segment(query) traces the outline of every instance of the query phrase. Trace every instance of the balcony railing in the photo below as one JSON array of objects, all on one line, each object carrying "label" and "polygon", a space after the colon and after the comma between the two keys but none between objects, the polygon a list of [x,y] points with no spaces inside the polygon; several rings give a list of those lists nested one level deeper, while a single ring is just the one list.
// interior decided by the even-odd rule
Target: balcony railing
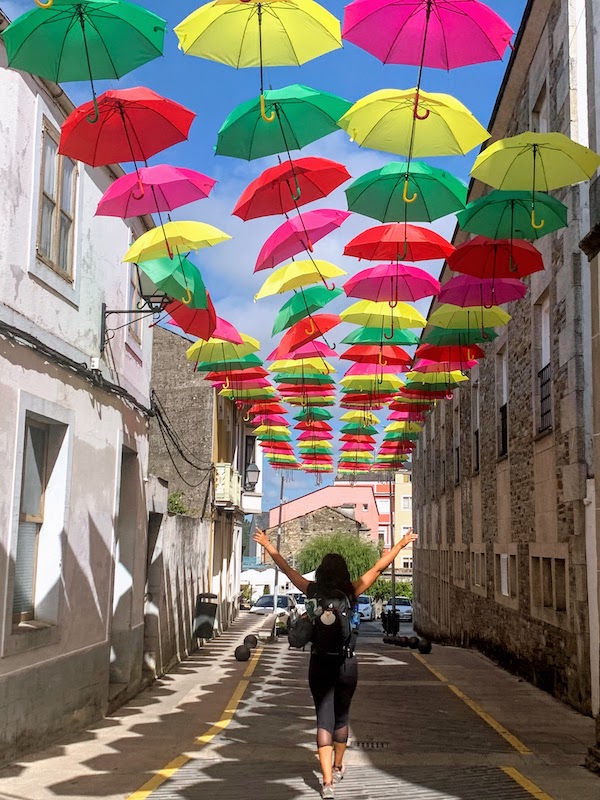
[{"label": "balcony railing", "polygon": [[548,364],[538,372],[540,396],[539,423],[539,431],[541,432],[550,428],[552,424],[551,401],[551,375],[550,364]]},{"label": "balcony railing", "polygon": [[215,467],[216,472],[215,479],[215,503],[220,506],[236,508],[241,507],[242,489],[241,474],[235,470],[231,463],[217,463]]}]

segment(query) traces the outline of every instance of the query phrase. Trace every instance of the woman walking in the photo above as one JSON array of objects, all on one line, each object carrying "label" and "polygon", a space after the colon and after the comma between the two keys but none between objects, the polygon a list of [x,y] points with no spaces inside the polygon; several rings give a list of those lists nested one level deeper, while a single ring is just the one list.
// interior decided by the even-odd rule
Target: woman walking
[{"label": "woman walking", "polygon": [[[309,667],[309,684],[315,705],[317,720],[317,747],[323,779],[322,798],[334,798],[334,784],[342,780],[344,773],[343,759],[347,744],[349,710],[358,679],[357,661],[352,651],[345,647],[343,652],[333,654],[320,650],[313,642]],[[418,538],[411,528],[399,542],[359,579],[351,581],[345,559],[339,554],[327,554],[315,572],[315,582],[310,582],[288,564],[263,531],[257,530],[253,539],[264,548],[279,568],[299,590],[309,598],[341,593],[347,597],[353,607],[357,597],[367,591],[403,548]]]}]

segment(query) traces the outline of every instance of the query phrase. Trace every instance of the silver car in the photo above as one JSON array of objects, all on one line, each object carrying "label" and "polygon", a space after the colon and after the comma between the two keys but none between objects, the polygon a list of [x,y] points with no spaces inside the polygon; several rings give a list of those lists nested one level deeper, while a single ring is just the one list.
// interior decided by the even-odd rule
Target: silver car
[{"label": "silver car", "polygon": [[[399,616],[400,621],[412,621],[413,617],[413,609],[412,602],[409,598],[403,597],[396,597],[395,602],[395,609]],[[391,597],[385,605],[384,610],[386,613],[390,613],[393,609]]]},{"label": "silver car", "polygon": [[[278,595],[277,602],[278,613],[277,626],[277,633],[283,632],[287,632],[289,625],[296,621],[299,615],[297,603],[292,595]],[[250,609],[250,613],[267,615],[273,613],[273,605],[274,599],[272,594],[261,596]]]}]

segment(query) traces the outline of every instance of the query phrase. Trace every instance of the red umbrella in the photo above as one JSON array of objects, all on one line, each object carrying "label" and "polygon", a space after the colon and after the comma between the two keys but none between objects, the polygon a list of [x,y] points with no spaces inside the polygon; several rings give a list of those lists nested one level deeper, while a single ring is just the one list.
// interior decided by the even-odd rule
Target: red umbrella
[{"label": "red umbrella", "polygon": [[210,372],[205,376],[205,379],[210,380],[231,379],[229,380],[241,382],[248,380],[255,380],[267,377],[269,373],[261,367],[247,370],[234,370],[228,371],[227,369]]},{"label": "red umbrella", "polygon": [[173,301],[166,305],[164,310],[184,332],[194,335],[201,339],[207,340],[211,338],[217,325],[217,318],[215,309],[207,292],[207,309],[194,309],[178,301]]},{"label": "red umbrella", "polygon": [[415,261],[445,258],[449,257],[455,250],[452,244],[434,231],[416,225],[401,223],[391,223],[367,229],[350,241],[344,248],[344,255],[355,257],[359,259],[392,261],[400,259]]},{"label": "red umbrella", "polygon": [[354,345],[339,355],[340,359],[349,360],[359,363],[376,363],[382,366],[402,366],[412,364],[412,357],[402,348],[398,346],[360,345]]},{"label": "red umbrella", "polygon": [[253,415],[261,413],[265,413],[288,414],[289,412],[284,406],[276,402],[267,402],[265,403],[256,403],[249,409],[248,414]]},{"label": "red umbrella", "polygon": [[275,214],[284,214],[297,207],[325,197],[351,177],[345,166],[325,158],[313,157],[306,157],[288,161],[267,169],[257,178],[249,184],[240,197],[232,213],[245,221]]},{"label": "red umbrella", "polygon": [[437,360],[421,359],[417,359],[411,369],[416,372],[427,373],[449,372],[457,370],[463,371],[471,369],[478,364],[477,360],[468,360],[450,361],[442,362]]},{"label": "red umbrella", "polygon": [[543,259],[540,252],[531,244],[523,240],[495,240],[480,236],[476,236],[471,240],[459,246],[448,258],[448,265],[454,271],[480,278],[511,278],[522,277],[544,269]]},{"label": "red umbrella", "polygon": [[257,426],[265,424],[273,426],[287,426],[288,423],[284,417],[280,415],[270,414],[262,414],[254,417],[251,419],[253,425]]},{"label": "red umbrella", "polygon": [[388,421],[410,421],[415,422],[420,421],[424,421],[425,418],[423,412],[403,411],[393,411],[388,417]]},{"label": "red umbrella", "polygon": [[107,91],[98,98],[98,121],[92,125],[87,118],[94,110],[93,102],[85,103],[73,111],[62,125],[59,153],[93,166],[101,166],[120,162],[146,161],[153,155],[187,138],[195,113],[181,105],[162,96],[145,87],[136,87],[129,89]]},{"label": "red umbrella", "polygon": [[444,362],[451,361],[461,361],[465,362],[474,359],[485,358],[485,353],[482,348],[474,344],[468,346],[450,345],[433,345],[424,343],[418,346],[416,350],[415,357],[428,359],[434,361]]},{"label": "red umbrella", "polygon": [[317,431],[331,431],[333,430],[332,426],[328,423],[324,421],[318,420],[312,421],[302,421],[296,424],[294,428],[298,430],[308,431],[312,430]]},{"label": "red umbrella", "polygon": [[341,322],[339,315],[331,314],[318,314],[310,317],[297,323],[290,328],[282,338],[276,352],[276,359],[285,358],[285,354],[295,351],[304,345],[316,338],[322,336]]},{"label": "red umbrella", "polygon": [[335,384],[328,384],[323,386],[301,385],[279,384],[277,388],[280,393],[284,396],[333,396],[335,387]]},{"label": "red umbrella", "polygon": [[347,433],[340,436],[340,441],[349,442],[366,442],[375,443],[376,440],[375,437],[367,434],[359,434]]},{"label": "red umbrella", "polygon": [[428,411],[433,407],[433,403],[425,402],[404,402],[401,400],[397,400],[390,403],[389,408],[393,413],[408,413],[410,420],[419,421],[419,417],[421,417],[423,413]]}]

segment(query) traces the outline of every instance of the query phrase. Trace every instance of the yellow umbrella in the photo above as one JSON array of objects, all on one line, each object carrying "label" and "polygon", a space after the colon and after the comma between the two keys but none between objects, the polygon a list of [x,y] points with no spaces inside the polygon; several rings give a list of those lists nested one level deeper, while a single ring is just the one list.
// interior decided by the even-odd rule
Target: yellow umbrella
[{"label": "yellow umbrella", "polygon": [[512,317],[500,307],[494,306],[490,308],[480,307],[462,307],[449,304],[443,304],[437,308],[429,318],[429,325],[444,328],[456,328],[468,330],[506,325]]},{"label": "yellow umbrella", "polygon": [[427,325],[427,321],[416,308],[405,302],[399,302],[393,307],[387,302],[380,302],[364,300],[355,303],[340,313],[341,320],[366,327],[373,328],[388,326],[399,328],[423,328]]},{"label": "yellow umbrella", "polygon": [[418,383],[425,384],[458,383],[469,379],[459,370],[453,370],[444,372],[432,373],[422,373],[413,371],[406,374],[405,378],[413,384]]},{"label": "yellow umbrella", "polygon": [[364,389],[368,389],[372,387],[376,387],[378,391],[384,391],[389,390],[394,391],[404,385],[403,381],[395,375],[384,373],[386,374],[375,376],[347,376],[339,382],[346,388],[359,390]]},{"label": "yellow umbrella", "polygon": [[238,359],[257,351],[260,347],[260,342],[247,334],[239,333],[244,344],[237,344],[216,338],[212,338],[206,341],[199,340],[190,346],[186,352],[187,359],[193,361],[203,361],[208,362],[223,361],[233,359]]},{"label": "yellow umbrella", "polygon": [[346,271],[329,262],[315,259],[314,261],[304,260],[293,262],[277,269],[265,280],[258,293],[254,296],[254,300],[296,289],[330,279],[347,275]]},{"label": "yellow umbrella", "polygon": [[563,134],[556,132],[545,133],[527,132],[516,136],[496,141],[479,154],[475,161],[471,174],[475,178],[493,187],[505,190],[532,190],[532,227],[537,228],[543,227],[543,222],[535,222],[535,191],[545,192],[584,181],[592,177],[600,165],[600,156],[593,151],[575,142]]},{"label": "yellow umbrella", "polygon": [[276,372],[300,374],[303,372],[317,372],[325,374],[336,372],[336,369],[328,362],[321,358],[304,358],[306,359],[286,360],[279,360],[275,362],[269,367],[269,371]]},{"label": "yellow umbrella", "polygon": [[290,433],[290,428],[287,426],[278,426],[264,425],[260,425],[254,430],[254,434],[258,436],[267,433]]},{"label": "yellow umbrella", "polygon": [[169,223],[151,230],[139,237],[131,246],[123,259],[126,262],[141,262],[169,255],[169,251],[187,252],[215,245],[232,238],[231,236],[213,226],[206,223],[191,221],[178,221]]},{"label": "yellow umbrella", "polygon": [[314,447],[321,447],[327,449],[332,449],[333,445],[329,441],[325,440],[303,440],[298,442],[298,447],[301,449],[311,449]]},{"label": "yellow umbrella", "polygon": [[450,95],[437,93],[429,93],[415,88],[407,90],[385,89],[374,92],[358,100],[337,123],[360,145],[385,152],[418,157],[454,155],[462,155],[489,138],[489,134],[462,103]]},{"label": "yellow umbrella", "polygon": [[294,406],[319,406],[317,407],[331,406],[336,404],[336,398],[329,396],[309,396],[305,397],[299,396],[293,396],[285,399],[286,404]]},{"label": "yellow umbrella", "polygon": [[420,432],[423,428],[423,426],[415,422],[403,421],[397,421],[389,424],[385,427],[384,431],[387,432],[395,431],[412,432]]},{"label": "yellow umbrella", "polygon": [[313,0],[216,0],[199,7],[174,28],[179,40],[179,46],[185,53],[230,65],[236,68],[260,67],[261,114],[268,122],[275,118],[266,117],[263,93],[263,66],[293,66],[300,65],[326,53],[342,47],[340,21],[327,10]]},{"label": "yellow umbrella", "polygon": [[358,421],[367,425],[375,425],[380,422],[379,418],[371,412],[353,410],[347,412],[341,416],[341,420],[349,422]]}]

